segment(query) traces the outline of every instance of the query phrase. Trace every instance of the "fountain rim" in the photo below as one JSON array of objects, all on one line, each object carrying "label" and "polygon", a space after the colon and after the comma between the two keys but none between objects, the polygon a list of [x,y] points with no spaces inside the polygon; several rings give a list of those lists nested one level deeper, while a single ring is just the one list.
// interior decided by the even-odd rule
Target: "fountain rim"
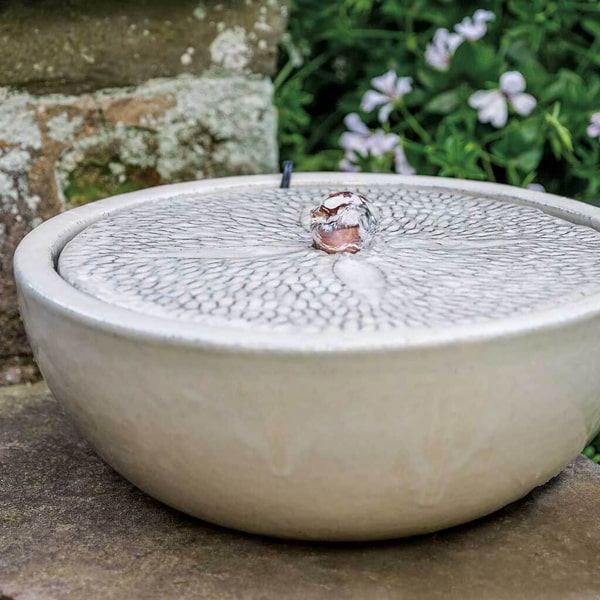
[{"label": "fountain rim", "polygon": [[[554,308],[482,323],[433,329],[424,327],[384,332],[285,332],[263,332],[251,328],[208,326],[149,315],[106,303],[75,288],[59,275],[56,266],[58,256],[67,243],[92,223],[145,202],[180,195],[244,188],[277,188],[281,179],[280,174],[229,177],[166,185],[115,196],[64,212],[41,224],[25,237],[15,252],[14,267],[21,304],[31,301],[41,304],[50,312],[111,334],[161,344],[172,344],[200,348],[239,351],[269,351],[294,353],[383,351],[454,345],[511,337],[565,326],[600,316],[600,294]],[[351,173],[315,172],[293,174],[292,186],[339,187],[400,185],[409,189],[449,190],[455,193],[480,194],[499,200],[538,208],[551,215],[600,231],[600,208],[567,198],[501,184],[437,177]]]}]

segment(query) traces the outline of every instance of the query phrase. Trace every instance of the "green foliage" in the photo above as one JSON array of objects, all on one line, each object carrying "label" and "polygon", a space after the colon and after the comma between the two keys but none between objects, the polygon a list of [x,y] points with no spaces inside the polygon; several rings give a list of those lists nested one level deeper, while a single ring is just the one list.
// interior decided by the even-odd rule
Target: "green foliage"
[{"label": "green foliage", "polygon": [[600,465],[600,432],[590,444],[583,449],[582,454],[596,463]]},{"label": "green foliage", "polygon": [[[371,88],[371,79],[391,70],[413,79],[413,90],[396,102],[388,122],[377,123],[377,111],[360,114],[369,127],[398,135],[409,163],[419,173],[495,181],[524,186],[534,182],[543,184],[547,191],[600,203],[600,138],[591,138],[586,131],[592,114],[600,111],[600,4],[595,0],[481,0],[477,3],[446,0],[341,0],[337,2],[291,0],[290,34],[281,49],[279,74],[276,80],[276,99],[280,113],[280,145],[282,159],[294,159],[297,170],[336,169],[344,155],[340,145],[344,116],[358,111],[364,93]],[[497,89],[500,76],[507,71],[520,71],[528,85],[525,91],[538,101],[531,114],[519,115],[510,107],[506,125],[497,128],[478,119],[478,112],[468,104],[475,91]],[[436,70],[425,61],[425,50],[439,27],[450,29],[478,9],[493,11],[495,19],[487,23],[487,32],[479,40],[462,42],[453,54],[448,71]],[[394,165],[390,157],[354,156],[362,170],[391,171]]]},{"label": "green foliage", "polygon": [[159,175],[155,169],[150,167],[145,168],[128,165],[121,165],[118,161],[110,162],[99,160],[88,160],[76,168],[69,176],[64,194],[69,207],[80,206],[105,197],[134,191],[163,183]]}]

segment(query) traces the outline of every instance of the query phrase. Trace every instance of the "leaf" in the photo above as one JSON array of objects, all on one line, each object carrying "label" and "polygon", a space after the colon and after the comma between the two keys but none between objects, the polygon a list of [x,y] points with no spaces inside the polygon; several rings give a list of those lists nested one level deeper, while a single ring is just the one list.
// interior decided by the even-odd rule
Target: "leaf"
[{"label": "leaf", "polygon": [[546,85],[541,96],[544,101],[549,102],[560,101],[570,97],[577,100],[577,96],[585,96],[585,88],[581,79],[576,73],[566,69],[561,69],[557,75]]},{"label": "leaf", "polygon": [[539,117],[533,117],[524,120],[520,122],[519,127],[519,131],[524,142],[532,144],[537,142],[540,138],[541,121]]},{"label": "leaf", "polygon": [[553,152],[557,158],[563,154],[561,148],[562,147],[566,148],[569,152],[573,152],[573,146],[571,133],[560,120],[560,105],[556,103],[551,114],[546,113],[545,118],[550,130],[550,139]]},{"label": "leaf", "polygon": [[491,148],[494,154],[506,159],[511,158],[515,158],[521,154],[528,151],[532,145],[533,142],[524,137],[522,132],[516,125],[510,128],[507,128],[503,137],[498,141],[492,144]]},{"label": "leaf", "polygon": [[432,89],[436,87],[436,80],[440,78],[432,69],[418,69],[416,76],[417,80],[421,85],[427,89]]},{"label": "leaf", "polygon": [[519,154],[514,161],[519,169],[525,172],[530,172],[535,170],[538,166],[542,157],[543,149],[541,145],[539,147],[535,148],[523,153]]},{"label": "leaf", "polygon": [[581,23],[582,27],[596,38],[600,38],[600,20],[597,18],[594,19],[590,17],[588,18],[584,18]]},{"label": "leaf", "polygon": [[456,75],[461,75],[468,80],[475,82],[480,85],[482,82],[489,81],[497,82],[500,72],[501,60],[498,56],[495,48],[479,40],[476,42],[470,42],[466,41],[460,44],[453,57],[451,63],[451,72]]},{"label": "leaf", "polygon": [[406,106],[411,107],[413,106],[420,107],[426,102],[427,95],[424,91],[419,88],[415,88],[411,93],[406,96],[403,100]]},{"label": "leaf", "polygon": [[427,112],[435,114],[447,114],[455,110],[458,106],[460,102],[459,93],[455,90],[451,90],[439,94],[433,98],[425,105],[424,110]]}]

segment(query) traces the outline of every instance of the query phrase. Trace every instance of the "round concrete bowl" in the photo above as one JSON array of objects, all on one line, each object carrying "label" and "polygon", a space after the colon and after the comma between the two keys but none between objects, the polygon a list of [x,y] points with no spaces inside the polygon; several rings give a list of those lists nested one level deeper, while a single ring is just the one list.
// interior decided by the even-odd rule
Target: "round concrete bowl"
[{"label": "round concrete bowl", "polygon": [[[556,306],[486,322],[446,327],[348,335],[276,334],[223,327],[200,327],[111,305],[73,287],[56,272],[59,255],[67,243],[91,224],[157,199],[216,190],[277,188],[279,176],[257,176],[178,184],[119,196],[71,210],[40,225],[19,245],[14,262],[22,315],[37,362],[52,391],[99,454],[121,474],[150,495],[191,515],[243,531],[292,538],[327,540],[374,540],[432,532],[486,515],[519,498],[556,475],[598,430],[600,419],[600,281],[586,283],[599,289]],[[600,229],[600,210],[572,200],[500,185],[432,178],[314,173],[293,176],[294,186],[343,187],[373,185],[417,186],[492,197],[501,202],[540,209],[542,213],[584,228]]]}]

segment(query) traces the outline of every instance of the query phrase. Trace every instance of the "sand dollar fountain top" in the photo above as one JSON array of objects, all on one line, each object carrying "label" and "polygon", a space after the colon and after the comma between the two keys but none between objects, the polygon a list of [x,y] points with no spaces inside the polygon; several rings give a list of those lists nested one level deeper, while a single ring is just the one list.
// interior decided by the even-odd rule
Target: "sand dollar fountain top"
[{"label": "sand dollar fountain top", "polygon": [[346,186],[349,200],[365,199],[364,248],[351,251],[331,254],[312,239],[331,241],[331,229],[315,236],[315,223],[325,223],[343,202],[343,194],[320,204],[340,186],[318,187],[298,185],[288,189],[252,187],[181,194],[150,201],[93,223],[74,238],[60,254],[59,272],[72,286],[106,303],[156,317],[231,328],[249,328],[273,332],[385,332],[418,328],[439,328],[488,322],[556,308],[600,292],[600,235],[596,230],[547,214],[540,209],[490,195],[414,185],[384,185]]}]

